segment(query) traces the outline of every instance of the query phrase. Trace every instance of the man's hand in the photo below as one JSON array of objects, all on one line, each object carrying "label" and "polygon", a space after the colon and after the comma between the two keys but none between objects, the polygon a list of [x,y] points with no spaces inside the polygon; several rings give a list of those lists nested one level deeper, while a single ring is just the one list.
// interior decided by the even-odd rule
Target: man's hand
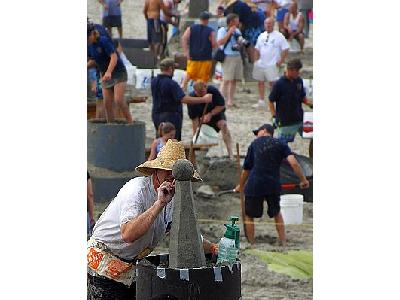
[{"label": "man's hand", "polygon": [[299,185],[301,189],[305,189],[309,187],[309,182],[306,178],[305,180],[301,181]]},{"label": "man's hand", "polygon": [[107,71],[107,73],[106,71],[103,77],[102,76],[102,81],[106,81],[111,80],[112,76],[111,77],[111,72]]},{"label": "man's hand", "polygon": [[233,26],[229,28],[228,33],[228,34],[232,35],[236,30],[236,26]]},{"label": "man's hand", "polygon": [[203,99],[205,103],[209,103],[212,102],[212,94],[207,94],[203,96],[202,99]]},{"label": "man's hand", "polygon": [[108,6],[106,3],[103,3],[103,7],[105,11],[106,10],[107,11],[109,7]]},{"label": "man's hand", "polygon": [[212,117],[212,114],[210,113],[208,113],[204,115],[203,118],[202,123],[209,123]]},{"label": "man's hand", "polygon": [[160,186],[157,191],[158,193],[158,201],[164,206],[168,204],[172,199],[175,193],[175,181],[171,182],[164,181]]}]

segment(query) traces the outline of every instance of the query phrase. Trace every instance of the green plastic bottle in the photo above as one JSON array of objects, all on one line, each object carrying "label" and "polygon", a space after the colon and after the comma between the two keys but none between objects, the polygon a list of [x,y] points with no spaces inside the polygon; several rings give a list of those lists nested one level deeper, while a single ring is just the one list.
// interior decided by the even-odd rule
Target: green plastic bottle
[{"label": "green plastic bottle", "polygon": [[218,255],[217,264],[227,264],[232,265],[236,260],[238,256],[239,246],[240,228],[234,223],[240,219],[234,215],[230,217],[231,224],[224,224],[226,231],[224,235],[221,239],[219,243],[219,248]]}]

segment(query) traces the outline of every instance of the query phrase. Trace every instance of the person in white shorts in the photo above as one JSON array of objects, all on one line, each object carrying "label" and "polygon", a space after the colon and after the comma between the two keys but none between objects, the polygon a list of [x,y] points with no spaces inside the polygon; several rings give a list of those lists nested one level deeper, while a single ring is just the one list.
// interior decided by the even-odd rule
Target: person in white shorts
[{"label": "person in white shorts", "polygon": [[265,89],[265,81],[268,81],[270,90],[273,84],[279,77],[279,68],[284,62],[288,54],[289,45],[282,33],[273,30],[274,26],[274,19],[271,17],[266,19],[264,23],[265,31],[259,35],[255,48],[256,52],[256,61],[253,68],[253,78],[258,81],[259,100],[257,106],[262,107],[266,107],[266,102],[264,101]]}]

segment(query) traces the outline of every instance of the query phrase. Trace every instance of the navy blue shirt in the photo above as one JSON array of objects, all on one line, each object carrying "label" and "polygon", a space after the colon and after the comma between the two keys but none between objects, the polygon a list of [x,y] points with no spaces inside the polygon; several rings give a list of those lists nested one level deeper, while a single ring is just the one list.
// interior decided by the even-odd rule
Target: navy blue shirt
[{"label": "navy blue shirt", "polygon": [[196,61],[208,60],[212,60],[212,44],[210,40],[210,36],[213,30],[208,26],[203,25],[199,24],[195,24],[190,27],[189,49],[190,59]]},{"label": "navy blue shirt", "polygon": [[152,111],[152,115],[161,113],[166,112],[179,112],[182,116],[182,103],[181,101],[185,94],[184,92],[178,84],[178,83],[173,80],[172,77],[164,74],[159,74],[151,81],[151,87],[153,102]]},{"label": "navy blue shirt", "polygon": [[265,19],[266,18],[264,12],[260,9],[255,10],[257,11],[252,12],[252,17],[250,23],[250,27],[256,28],[259,27],[264,27],[264,23]]},{"label": "navy blue shirt", "polygon": [[243,24],[245,28],[251,27],[252,12],[250,7],[245,3],[241,1],[238,1],[228,7],[224,14],[225,16],[230,13],[234,13],[238,15],[239,17],[239,21]]},{"label": "navy blue shirt", "polygon": [[106,72],[110,62],[111,58],[111,54],[116,53],[118,58],[117,63],[113,71],[113,72],[122,72],[126,70],[124,65],[117,52],[110,38],[104,35],[100,35],[98,39],[92,44],[87,46],[88,56],[90,59],[94,59],[99,68],[102,73]]},{"label": "navy blue shirt", "polygon": [[[208,104],[206,112],[208,112],[207,113],[211,111],[217,106],[225,106],[225,101],[222,95],[216,87],[210,85],[210,86],[207,87],[207,93],[212,94],[212,102]],[[192,119],[199,117],[201,117],[203,112],[205,103],[201,103],[203,104],[189,104],[187,105],[188,109],[189,118]],[[189,95],[196,98],[197,96],[194,91]],[[224,110],[222,112],[226,110],[224,108]]]},{"label": "navy blue shirt", "polygon": [[276,103],[276,118],[277,116],[279,126],[286,126],[295,124],[303,121],[303,114],[302,103],[306,95],[303,85],[303,80],[299,77],[293,80],[289,80],[286,76],[282,76],[281,78],[276,81],[269,96],[269,100]]},{"label": "navy blue shirt", "polygon": [[250,145],[242,169],[250,171],[248,179],[243,193],[247,196],[257,197],[272,194],[280,193],[281,189],[280,176],[280,167],[282,160],[292,154],[290,148],[285,144],[270,136],[263,136],[255,139]]}]

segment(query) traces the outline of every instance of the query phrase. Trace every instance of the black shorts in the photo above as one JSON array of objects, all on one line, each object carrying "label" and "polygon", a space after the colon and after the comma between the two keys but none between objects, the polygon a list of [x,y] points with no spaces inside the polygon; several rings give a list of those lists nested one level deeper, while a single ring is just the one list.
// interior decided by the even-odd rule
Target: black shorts
[{"label": "black shorts", "polygon": [[[123,70],[119,71],[114,71],[111,76],[112,76],[110,80],[102,82],[102,87],[107,88],[112,88],[117,84],[121,82],[127,82],[127,72],[125,68]],[[105,75],[103,74],[105,73],[101,73],[101,76]]]},{"label": "black shorts", "polygon": [[267,202],[268,208],[267,213],[270,218],[275,217],[280,211],[280,194],[269,194],[269,195],[257,197],[245,196],[245,212],[247,216],[254,218],[258,218],[262,217],[263,213],[263,205],[265,199]]},{"label": "black shorts", "polygon": [[147,19],[147,35],[148,43],[150,44],[161,43],[162,39],[162,35],[161,28],[160,20],[156,19]]},{"label": "black shorts", "polygon": [[122,27],[122,24],[121,15],[109,15],[111,16],[107,16],[103,17],[103,26],[106,27]]},{"label": "black shorts", "polygon": [[[200,118],[202,116],[203,110],[202,108],[201,110],[201,106],[195,105],[188,105],[188,114],[190,119]],[[219,132],[220,130],[217,125],[217,123],[221,120],[225,120],[226,122],[226,117],[224,113],[225,112],[222,112],[218,114],[213,116],[210,121],[209,123],[205,123],[217,131],[215,132]]]}]

